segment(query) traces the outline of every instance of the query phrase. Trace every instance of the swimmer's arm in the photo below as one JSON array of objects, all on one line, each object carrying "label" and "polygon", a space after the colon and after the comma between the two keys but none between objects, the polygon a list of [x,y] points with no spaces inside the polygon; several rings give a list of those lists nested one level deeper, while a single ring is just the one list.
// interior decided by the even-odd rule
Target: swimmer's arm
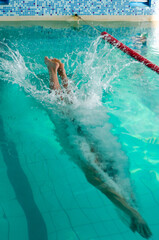
[{"label": "swimmer's arm", "polygon": [[85,166],[83,169],[85,173],[87,180],[93,185],[97,188],[105,195],[110,199],[112,203],[113,203],[120,209],[130,217],[131,221],[130,229],[134,232],[136,231],[142,236],[147,239],[151,237],[152,233],[147,224],[139,213],[126,202],[126,200],[105,182],[104,181],[100,174],[93,166]]},{"label": "swimmer's arm", "polygon": [[96,187],[107,196],[114,204],[128,215],[128,216],[133,217],[138,217],[139,215],[139,213],[126,202],[126,200],[113,189],[106,185],[107,184],[103,184]]},{"label": "swimmer's arm", "polygon": [[137,211],[128,204],[125,199],[116,192],[111,188],[107,186],[103,185],[98,187],[98,189],[100,189],[115,205],[130,217],[131,221],[130,228],[133,232],[137,231],[141,236],[147,239],[151,237],[152,235],[151,231],[149,228],[149,227],[145,221],[139,213],[138,211]]},{"label": "swimmer's arm", "polygon": [[86,177],[89,182],[97,188],[113,202],[114,204],[128,215],[131,217],[139,215],[137,211],[130,206],[123,197],[119,194],[105,182],[104,181],[100,173],[92,166],[85,166],[84,172],[85,172]]}]

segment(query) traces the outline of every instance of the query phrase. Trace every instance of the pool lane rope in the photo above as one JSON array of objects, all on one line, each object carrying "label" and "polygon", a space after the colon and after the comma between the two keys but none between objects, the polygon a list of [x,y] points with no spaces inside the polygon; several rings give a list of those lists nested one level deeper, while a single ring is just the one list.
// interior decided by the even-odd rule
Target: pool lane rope
[{"label": "pool lane rope", "polygon": [[148,67],[154,71],[159,74],[159,66],[158,66],[147,59],[138,53],[121,42],[115,38],[111,35],[106,32],[102,32],[101,35],[104,40],[108,42],[112,45],[118,48],[125,53],[132,57],[136,60],[142,63],[146,66]]},{"label": "pool lane rope", "polygon": [[86,23],[98,32],[100,33],[103,39],[112,45],[118,48],[122,51],[136,60],[142,63],[149,68],[159,74],[159,66],[158,66],[147,59],[138,53],[121,42],[105,31],[101,33],[100,31],[93,26],[92,26],[86,21],[81,17],[76,14],[73,16],[76,17]]}]

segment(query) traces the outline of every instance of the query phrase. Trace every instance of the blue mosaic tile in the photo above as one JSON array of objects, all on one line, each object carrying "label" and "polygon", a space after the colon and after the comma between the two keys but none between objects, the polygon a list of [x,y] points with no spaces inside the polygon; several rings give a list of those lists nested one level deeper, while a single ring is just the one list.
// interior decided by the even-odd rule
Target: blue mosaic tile
[{"label": "blue mosaic tile", "polygon": [[157,5],[158,0],[151,0],[151,7],[147,6],[148,7],[134,7],[130,4],[130,0],[73,0],[57,0],[53,1],[49,0],[10,0],[8,5],[0,5],[0,16],[34,16],[53,15],[57,16],[62,15],[71,15],[76,13],[80,15],[150,15],[155,14],[155,10]]}]

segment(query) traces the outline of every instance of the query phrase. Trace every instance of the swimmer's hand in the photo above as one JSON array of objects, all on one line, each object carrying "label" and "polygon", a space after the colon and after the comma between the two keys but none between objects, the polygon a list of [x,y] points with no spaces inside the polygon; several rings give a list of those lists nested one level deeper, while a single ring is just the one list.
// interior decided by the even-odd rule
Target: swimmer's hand
[{"label": "swimmer's hand", "polygon": [[152,235],[151,231],[148,226],[147,224],[142,217],[138,214],[136,216],[136,213],[133,217],[132,215],[130,228],[133,232],[137,231],[142,237],[147,239],[151,237]]}]

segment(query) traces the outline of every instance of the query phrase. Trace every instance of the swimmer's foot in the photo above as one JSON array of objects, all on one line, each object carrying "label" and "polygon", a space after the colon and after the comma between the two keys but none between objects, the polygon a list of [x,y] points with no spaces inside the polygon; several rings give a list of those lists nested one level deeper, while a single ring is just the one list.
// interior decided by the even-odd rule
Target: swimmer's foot
[{"label": "swimmer's foot", "polygon": [[54,60],[58,63],[59,63],[58,73],[62,79],[65,75],[66,77],[65,67],[64,69],[64,64],[58,59],[54,58]]},{"label": "swimmer's foot", "polygon": [[58,70],[60,65],[59,64],[56,60],[55,62],[55,59],[50,59],[47,57],[45,57],[44,61],[48,68],[49,72],[49,73],[54,72],[58,73],[57,72]]}]

